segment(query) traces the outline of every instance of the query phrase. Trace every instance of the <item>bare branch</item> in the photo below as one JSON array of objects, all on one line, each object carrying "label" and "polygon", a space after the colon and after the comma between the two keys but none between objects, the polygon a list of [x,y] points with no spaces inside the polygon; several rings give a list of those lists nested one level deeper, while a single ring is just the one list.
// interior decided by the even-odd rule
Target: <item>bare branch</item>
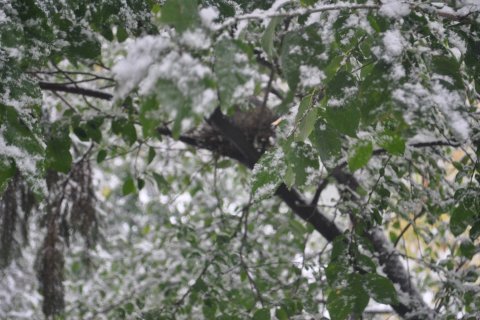
[{"label": "bare branch", "polygon": [[38,83],[41,89],[44,90],[56,92],[63,92],[81,95],[100,99],[107,100],[112,100],[113,95],[108,93],[91,89],[84,88],[78,87],[73,87],[66,84],[52,83],[42,81]]}]

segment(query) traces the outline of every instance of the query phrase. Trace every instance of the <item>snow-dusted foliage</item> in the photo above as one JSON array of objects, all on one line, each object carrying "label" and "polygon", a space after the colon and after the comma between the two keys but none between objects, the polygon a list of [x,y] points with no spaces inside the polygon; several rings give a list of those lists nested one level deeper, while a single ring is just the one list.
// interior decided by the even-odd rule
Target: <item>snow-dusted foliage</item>
[{"label": "snow-dusted foliage", "polygon": [[477,319],[480,309],[478,258],[480,231],[480,5],[474,0],[437,2],[388,0],[374,1],[272,0],[250,1],[197,0],[116,0],[84,1],[0,0],[0,319],[270,319],[376,319],[383,315],[411,319]]}]

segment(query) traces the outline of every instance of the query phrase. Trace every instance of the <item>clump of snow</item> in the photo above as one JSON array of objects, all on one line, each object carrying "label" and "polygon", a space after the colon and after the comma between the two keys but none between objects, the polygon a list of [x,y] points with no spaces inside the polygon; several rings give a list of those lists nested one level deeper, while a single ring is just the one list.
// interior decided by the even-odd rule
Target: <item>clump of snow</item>
[{"label": "clump of snow", "polygon": [[[5,158],[11,158],[15,161],[16,166],[25,176],[29,183],[31,183],[33,188],[35,192],[39,192],[43,194],[47,194],[47,189],[45,181],[43,179],[39,179],[39,170],[36,164],[43,160],[40,155],[36,155],[29,153],[25,150],[23,150],[17,146],[9,144],[5,141],[4,136],[5,127],[1,126],[0,129],[0,146],[1,154],[5,157],[4,159],[0,159],[0,161],[5,161]],[[9,165],[9,163],[5,163],[5,165]]]},{"label": "clump of snow", "polygon": [[450,49],[450,51],[456,59],[458,61],[460,61],[462,54],[460,50],[456,47],[454,47]]},{"label": "clump of snow", "polygon": [[[148,95],[155,92],[160,80],[164,80],[174,85],[183,96],[190,99],[194,104],[194,111],[203,112],[206,108],[210,108],[215,100],[204,84],[204,79],[212,75],[211,69],[189,53],[181,50],[167,35],[147,36],[137,40],[129,45],[126,58],[118,62],[113,68],[113,73],[118,85],[116,92],[116,97],[121,99],[128,95],[136,87],[141,95]],[[195,49],[204,49],[210,45],[210,41],[205,33],[200,30],[194,30],[183,33],[179,42]],[[182,99],[182,97],[168,97],[169,100],[176,99]],[[174,113],[179,110],[170,110]]]},{"label": "clump of snow", "polygon": [[404,47],[404,40],[399,30],[389,30],[385,32],[382,40],[386,50],[386,55],[384,55],[384,59],[388,61],[390,61],[392,57],[397,57],[401,55],[403,51]]},{"label": "clump of snow", "polygon": [[314,87],[320,85],[321,83],[326,77],[325,73],[315,66],[309,66],[304,65],[300,66],[300,85],[306,88],[309,87]]},{"label": "clump of snow", "polygon": [[291,2],[290,0],[276,0],[272,5],[270,9],[266,12],[274,12],[279,10],[280,9],[285,5]]},{"label": "clump of snow", "polygon": [[195,113],[200,113],[204,112],[204,110],[214,106],[215,103],[217,103],[217,93],[212,89],[209,89],[202,91],[202,93],[195,96],[194,97],[192,103],[192,108]]},{"label": "clump of snow", "polygon": [[448,124],[457,138],[462,141],[468,139],[470,131],[470,127],[467,121],[455,108],[462,105],[463,100],[459,93],[455,91],[449,91],[437,81],[432,85],[432,99],[435,105],[438,106],[441,111],[449,121]]},{"label": "clump of snow", "polygon": [[392,98],[401,103],[411,108],[416,109],[421,108],[423,100],[427,98],[429,94],[428,90],[423,86],[419,83],[405,83],[402,87],[394,90],[392,94]]},{"label": "clump of snow", "polygon": [[405,16],[409,14],[410,12],[410,8],[408,3],[396,0],[384,0],[379,10],[380,15],[391,18],[400,18]]},{"label": "clump of snow", "polygon": [[307,25],[315,23],[321,23],[321,28],[319,28],[318,33],[323,41],[327,46],[331,43],[335,41],[335,36],[334,25],[337,21],[341,11],[337,11],[333,10],[335,11],[331,11],[320,13],[320,12],[309,15],[311,16],[307,20]]},{"label": "clump of snow", "polygon": [[211,40],[210,39],[202,29],[198,28],[194,30],[188,30],[183,33],[180,40],[181,43],[193,49],[205,49],[209,48],[211,44]]},{"label": "clump of snow", "polygon": [[444,37],[443,36],[445,32],[445,29],[443,25],[437,21],[429,21],[428,24],[429,29],[435,34],[440,37]]},{"label": "clump of snow", "polygon": [[451,47],[456,48],[460,51],[461,54],[465,54],[466,52],[466,48],[465,41],[456,33],[452,31],[449,31],[448,34],[448,41]]},{"label": "clump of snow", "polygon": [[202,24],[206,27],[210,29],[214,29],[215,25],[213,21],[217,19],[219,15],[219,11],[214,7],[209,7],[205,8],[202,8],[199,12],[200,17]]},{"label": "clump of snow", "polygon": [[328,106],[331,107],[339,107],[344,105],[345,103],[345,99],[341,99],[333,98],[333,97],[328,100]]},{"label": "clump of snow", "polygon": [[[426,88],[419,83],[405,83],[402,87],[395,90],[392,94],[392,98],[406,106],[410,110],[418,111],[423,109],[435,107],[442,113],[447,120],[447,124],[451,129],[456,138],[461,141],[468,139],[470,132],[470,126],[468,122],[461,112],[460,107],[464,104],[464,100],[460,94],[456,91],[451,91],[441,85],[440,80],[448,80],[444,78],[436,78],[429,89]],[[409,113],[405,111],[405,120],[409,122]]]},{"label": "clump of snow", "polygon": [[125,98],[140,82],[145,76],[151,66],[159,55],[167,51],[172,48],[172,42],[168,37],[161,35],[157,36],[145,36],[134,41],[129,45],[127,57],[115,64],[112,70],[114,77],[118,84],[116,91],[116,97],[120,99]]},{"label": "clump of snow", "polygon": [[9,19],[7,17],[7,15],[6,15],[4,10],[2,9],[0,9],[0,24],[2,24],[8,22]]},{"label": "clump of snow", "polygon": [[397,63],[398,64],[394,64],[390,76],[393,80],[399,80],[404,77],[406,76],[405,70],[401,64]]},{"label": "clump of snow", "polygon": [[373,29],[370,24],[366,16],[369,13],[366,11],[359,11],[355,12],[354,10],[349,16],[345,22],[345,27],[350,27],[354,29],[359,28],[360,28],[366,31],[367,33],[372,34],[374,30]]}]

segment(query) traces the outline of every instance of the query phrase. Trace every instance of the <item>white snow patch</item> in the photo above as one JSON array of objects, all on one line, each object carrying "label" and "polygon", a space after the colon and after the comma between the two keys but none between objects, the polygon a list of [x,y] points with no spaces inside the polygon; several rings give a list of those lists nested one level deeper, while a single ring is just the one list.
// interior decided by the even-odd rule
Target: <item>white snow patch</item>
[{"label": "white snow patch", "polygon": [[449,91],[438,82],[436,81],[432,87],[432,98],[433,102],[437,105],[442,112],[449,121],[448,124],[458,139],[462,141],[468,139],[470,131],[470,127],[466,119],[462,117],[459,111],[453,108],[462,105],[463,100],[459,93],[455,91]]},{"label": "white snow patch", "polygon": [[401,55],[403,51],[404,47],[404,40],[399,30],[388,30],[390,31],[386,31],[383,37],[383,43],[384,45],[386,50],[387,56],[384,56],[385,60],[389,61],[391,56],[392,57],[397,57]]},{"label": "white snow patch", "polygon": [[466,46],[464,41],[457,33],[450,31],[448,33],[448,41],[451,46],[458,49],[461,53],[461,54],[465,54],[466,52]]},{"label": "white snow patch", "polygon": [[192,30],[188,30],[183,33],[180,42],[190,48],[195,49],[207,49],[211,44],[210,38],[208,37],[202,29],[196,28],[198,29]]},{"label": "white snow patch", "polygon": [[145,76],[151,66],[159,55],[167,50],[171,49],[172,45],[170,39],[161,35],[159,36],[148,36],[135,40],[129,45],[127,57],[115,64],[112,70],[115,79],[119,85],[116,90],[116,98],[123,99],[136,87]]},{"label": "white snow patch", "polygon": [[410,8],[408,3],[403,2],[396,0],[384,0],[382,5],[379,10],[380,15],[391,18],[400,18],[405,16],[409,14],[410,12]]},{"label": "white snow patch", "polygon": [[215,25],[213,21],[217,19],[219,15],[219,11],[214,7],[209,7],[205,8],[202,8],[199,12],[200,17],[202,24],[206,27],[210,29],[214,29]]},{"label": "white snow patch", "polygon": [[326,77],[325,73],[315,66],[309,66],[303,65],[301,66],[300,67],[300,84],[304,87],[314,87],[320,85],[321,83]]},{"label": "white snow patch", "polygon": [[390,75],[390,77],[394,80],[399,80],[404,77],[406,76],[405,70],[401,64],[398,63],[393,66],[392,72]]}]

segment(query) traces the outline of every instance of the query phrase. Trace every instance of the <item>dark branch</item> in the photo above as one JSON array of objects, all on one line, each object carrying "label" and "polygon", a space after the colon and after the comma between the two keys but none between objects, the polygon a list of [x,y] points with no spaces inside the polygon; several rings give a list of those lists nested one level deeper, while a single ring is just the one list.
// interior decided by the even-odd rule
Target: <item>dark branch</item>
[{"label": "dark branch", "polygon": [[307,222],[313,225],[316,230],[328,241],[331,242],[338,236],[342,234],[339,228],[330,220],[317,210],[316,205],[308,205],[295,188],[288,189],[286,185],[282,183],[277,189],[276,194],[278,196],[291,208],[293,212]]},{"label": "dark branch", "polygon": [[77,94],[90,97],[106,100],[112,100],[113,95],[100,91],[84,88],[74,87],[64,84],[45,82],[38,82],[39,85],[42,90],[57,92],[64,92],[68,93]]},{"label": "dark branch", "polygon": [[[399,256],[393,249],[384,235],[382,230],[375,228],[366,233],[366,237],[371,241],[386,274],[391,281],[399,285],[403,292],[408,293],[410,300],[404,301],[400,298],[400,303],[391,306],[398,314],[415,320],[428,319],[432,316],[431,311],[425,304],[420,295],[411,282]],[[323,214],[319,211],[315,204],[308,204],[294,188],[288,189],[285,184],[281,184],[275,193],[291,208],[294,213],[307,222],[313,225],[316,230],[328,241],[332,241],[338,236],[342,234],[341,230]],[[238,149],[239,155],[232,157],[252,169],[261,155],[248,141],[241,129],[236,126],[217,108],[208,121],[213,126]],[[344,166],[340,165],[330,173],[340,184],[344,184],[355,190],[359,185],[353,175],[342,170]],[[195,138],[181,136],[180,140],[188,144],[212,150],[213,146],[209,148]],[[157,131],[161,134],[172,135],[169,131],[162,128]],[[428,146],[439,145],[439,141],[429,144]],[[225,153],[220,155],[227,156]]]},{"label": "dark branch", "polygon": [[319,200],[321,194],[323,190],[327,187],[328,183],[328,178],[321,180],[311,201],[310,205],[312,206],[316,206]]}]

